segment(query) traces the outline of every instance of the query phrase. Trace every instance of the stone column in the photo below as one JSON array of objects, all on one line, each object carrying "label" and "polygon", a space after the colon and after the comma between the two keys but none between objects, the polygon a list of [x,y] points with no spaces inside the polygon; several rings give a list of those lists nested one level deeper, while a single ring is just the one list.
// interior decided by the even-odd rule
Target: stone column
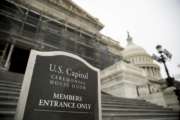
[{"label": "stone column", "polygon": [[0,64],[3,65],[4,64],[3,60],[4,61],[7,51],[9,44],[10,43],[6,43],[4,48],[3,51],[0,61]]},{"label": "stone column", "polygon": [[152,72],[153,70],[153,76],[155,79],[156,75],[156,70],[153,66]]},{"label": "stone column", "polygon": [[150,71],[148,70],[150,70],[148,66],[147,69],[148,76],[150,76]]},{"label": "stone column", "polygon": [[157,78],[157,72],[155,67],[154,70],[154,77]]},{"label": "stone column", "polygon": [[158,79],[159,77],[159,72],[157,67],[156,69],[156,75]]},{"label": "stone column", "polygon": [[149,75],[152,76],[151,66],[150,68],[149,66]]},{"label": "stone column", "polygon": [[160,79],[161,76],[160,69],[158,69],[158,75]]},{"label": "stone column", "polygon": [[157,78],[160,78],[160,72],[158,68],[156,68],[157,72]]},{"label": "stone column", "polygon": [[151,69],[152,77],[154,77],[154,68],[152,66]]},{"label": "stone column", "polygon": [[145,67],[146,72],[148,75],[148,67]]},{"label": "stone column", "polygon": [[151,67],[151,72],[153,78],[154,76],[154,69],[155,68]]},{"label": "stone column", "polygon": [[14,48],[14,44],[11,44],[9,52],[4,66],[6,69],[7,71],[9,66],[9,65],[12,53]]}]

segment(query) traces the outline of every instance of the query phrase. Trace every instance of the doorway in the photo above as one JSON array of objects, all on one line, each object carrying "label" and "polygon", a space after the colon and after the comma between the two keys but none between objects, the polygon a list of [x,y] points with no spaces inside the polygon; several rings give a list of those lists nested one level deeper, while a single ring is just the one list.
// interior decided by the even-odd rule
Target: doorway
[{"label": "doorway", "polygon": [[10,63],[11,62],[10,66],[9,71],[19,73],[23,73],[24,75],[26,68],[30,52],[30,50],[23,49],[18,47],[14,47],[13,53],[12,54],[11,59]]}]

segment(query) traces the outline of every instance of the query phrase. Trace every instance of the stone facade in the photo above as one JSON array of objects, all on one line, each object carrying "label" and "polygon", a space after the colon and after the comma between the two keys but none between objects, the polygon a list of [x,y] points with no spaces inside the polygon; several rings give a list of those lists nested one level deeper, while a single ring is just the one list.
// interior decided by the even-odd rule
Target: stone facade
[{"label": "stone facade", "polygon": [[137,87],[138,86],[147,84],[146,73],[141,69],[135,66],[129,64],[122,61],[121,61],[101,71],[101,78],[102,90],[106,92],[115,96],[121,97],[134,98],[138,98]]},{"label": "stone facade", "polygon": [[[1,0],[0,3],[0,18],[0,37],[2,42],[0,44],[0,51],[2,51],[0,54],[1,58],[0,61],[1,67],[14,72],[24,73],[26,65],[30,50],[34,49],[42,51],[64,51],[68,52],[73,53],[85,59],[94,66],[98,68],[103,69],[108,66],[114,64],[116,61],[121,59],[121,56],[114,53],[110,49],[123,49],[111,39],[105,39],[104,35],[100,34],[99,31],[104,27],[97,19],[93,17],[83,10],[81,8],[71,1],[63,0],[21,0],[11,1]],[[20,67],[17,66],[22,66],[22,70]]]}]

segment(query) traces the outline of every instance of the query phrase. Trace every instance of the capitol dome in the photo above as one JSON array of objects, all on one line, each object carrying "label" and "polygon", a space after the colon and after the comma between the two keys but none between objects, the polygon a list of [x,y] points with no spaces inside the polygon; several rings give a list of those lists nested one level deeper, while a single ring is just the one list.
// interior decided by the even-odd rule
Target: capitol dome
[{"label": "capitol dome", "polygon": [[147,52],[145,51],[146,50],[141,47],[137,45],[132,42],[131,42],[129,43],[128,43],[127,47],[124,49],[123,54],[124,57],[132,56],[137,55],[145,55],[149,56]]},{"label": "capitol dome", "polygon": [[146,71],[148,76],[150,80],[160,79],[161,75],[160,74],[160,67],[155,63],[153,61],[152,57],[147,53],[145,49],[139,46],[134,43],[133,42],[132,38],[129,34],[128,32],[127,43],[128,43],[126,47],[122,52],[123,59],[126,61],[130,62],[130,63],[143,69]]}]

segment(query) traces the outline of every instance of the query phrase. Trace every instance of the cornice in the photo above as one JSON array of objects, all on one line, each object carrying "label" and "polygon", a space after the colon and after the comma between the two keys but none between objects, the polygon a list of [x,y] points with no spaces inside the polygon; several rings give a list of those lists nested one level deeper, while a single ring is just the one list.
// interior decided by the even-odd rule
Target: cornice
[{"label": "cornice", "polygon": [[99,22],[100,21],[96,18],[92,16],[88,13],[75,3],[71,0],[42,0],[44,1],[48,1],[48,2],[53,4],[59,7],[62,7],[68,11],[73,13],[81,17],[90,21],[90,22],[94,22],[93,23],[103,27],[103,24]]},{"label": "cornice", "polygon": [[[76,26],[79,30],[90,32],[91,34],[95,34],[100,31],[103,27],[102,23],[101,23],[96,19],[91,16],[86,12],[82,9],[81,9],[71,1],[67,0],[18,0],[15,2],[17,2],[26,7],[39,12],[41,15],[41,13],[46,14],[46,15],[56,19],[62,21],[66,24],[68,24],[71,26]],[[7,0],[10,1],[12,0]]]}]

